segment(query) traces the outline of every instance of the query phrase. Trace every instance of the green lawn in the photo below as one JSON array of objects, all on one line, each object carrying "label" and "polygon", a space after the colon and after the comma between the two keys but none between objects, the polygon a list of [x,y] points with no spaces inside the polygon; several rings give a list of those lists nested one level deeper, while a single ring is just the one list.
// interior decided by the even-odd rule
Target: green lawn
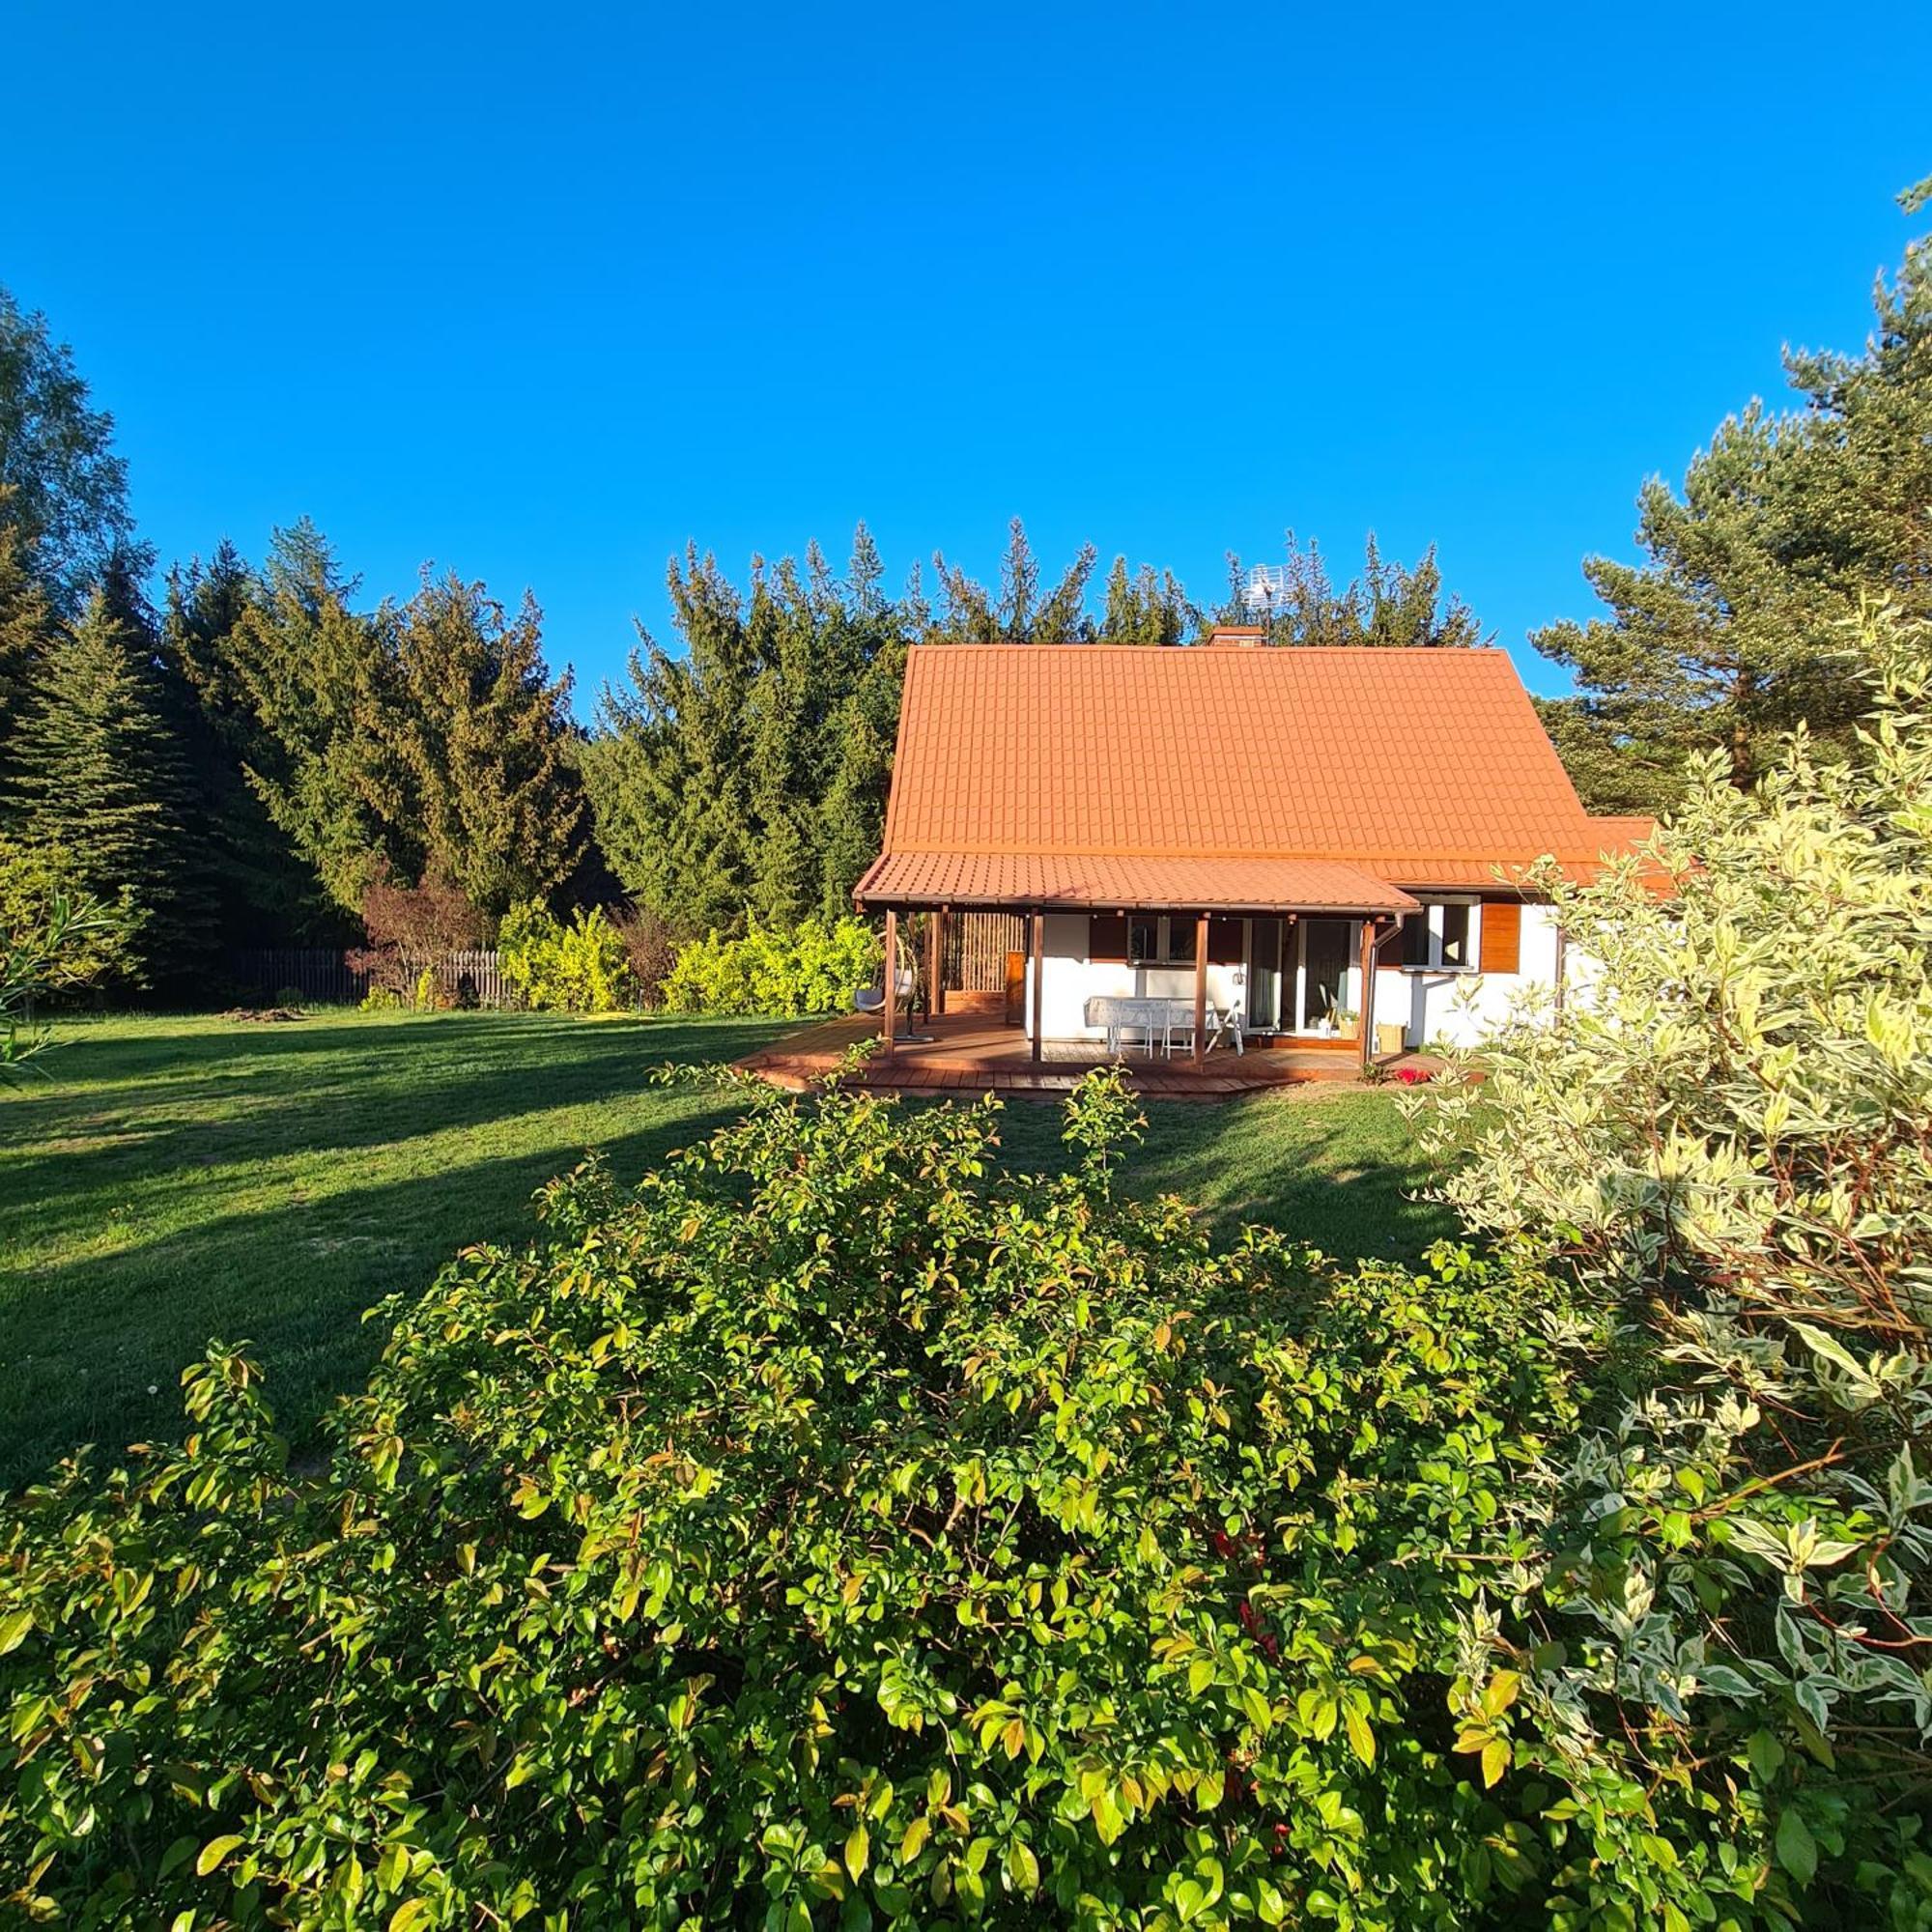
[{"label": "green lawn", "polygon": [[[358,1381],[384,1339],[360,1313],[390,1291],[420,1289],[461,1245],[521,1237],[530,1227],[530,1193],[596,1145],[630,1178],[726,1116],[718,1094],[647,1085],[647,1069],[664,1060],[728,1061],[782,1031],[771,1022],[580,1019],[509,1014],[367,1015],[337,1012],[278,1026],[180,1018],[69,1022],[43,1065],[51,1078],[0,1094],[0,1486],[15,1484],[83,1439],[115,1445],[180,1427],[177,1376],[211,1335],[251,1340],[268,1369],[277,1412],[301,1446],[332,1396]],[[1151,1106],[1149,1140],[1129,1164],[1127,1186],[1182,1191],[1227,1220],[1268,1220],[1339,1254],[1412,1255],[1446,1225],[1437,1211],[1404,1198],[1420,1178],[1406,1129],[1386,1094],[1343,1093]],[[1009,1107],[1001,1132],[1008,1164],[1035,1168],[1063,1162],[1058,1109],[1028,1102]]]}]

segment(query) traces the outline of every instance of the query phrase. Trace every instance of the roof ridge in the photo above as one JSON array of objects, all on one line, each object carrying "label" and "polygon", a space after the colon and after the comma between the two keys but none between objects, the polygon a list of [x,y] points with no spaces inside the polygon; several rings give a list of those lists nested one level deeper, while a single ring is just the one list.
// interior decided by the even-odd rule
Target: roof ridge
[{"label": "roof ridge", "polygon": [[1083,655],[1121,654],[1153,661],[1211,654],[1214,661],[1357,655],[1388,660],[1426,657],[1439,660],[1510,658],[1506,648],[1496,644],[1456,645],[1300,644],[1238,646],[1214,645],[1206,640],[1180,645],[1128,644],[1102,640],[1041,642],[1012,639],[939,640],[918,640],[908,653],[1077,653]]}]

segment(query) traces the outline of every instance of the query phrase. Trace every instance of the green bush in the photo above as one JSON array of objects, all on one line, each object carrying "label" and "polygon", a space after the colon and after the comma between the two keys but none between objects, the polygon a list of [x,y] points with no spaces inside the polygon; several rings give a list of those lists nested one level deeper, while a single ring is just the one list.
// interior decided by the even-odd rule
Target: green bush
[{"label": "green bush", "polygon": [[1529,1659],[1516,1714],[1518,1765],[1550,1774],[1590,1762],[1602,1803],[1649,1831],[1658,1796],[1675,1790],[1722,1811],[1722,1784],[1752,1776],[1779,1880],[1834,1895],[1841,1923],[1932,1924],[1932,1863],[1917,1835],[1932,1794],[1932,716],[1924,636],[1869,620],[1862,650],[1884,668],[1884,696],[1857,760],[1816,762],[1802,736],[1763,785],[1743,795],[1707,760],[1681,813],[1647,857],[1582,890],[1544,879],[1587,976],[1560,1015],[1534,1014],[1482,1049],[1483,1083],[1434,1102],[1440,1146],[1468,1155],[1443,1192],[1473,1230],[1529,1243],[1627,1326],[1614,1407],[1569,1458],[1551,1548],[1524,1573],[1495,1637]]},{"label": "green bush", "polygon": [[222,1349],[187,1378],[193,1435],[105,1478],[74,1465],[11,1510],[0,1553],[0,1682],[15,1744],[0,1807],[0,1863],[15,1913],[114,1924],[1489,1924],[1549,1861],[1459,1736],[1451,1707],[1507,1710],[1508,1690],[1465,1627],[1497,1560],[1533,1537],[1544,1435],[1569,1428],[1572,1404],[1538,1318],[1548,1285],[1445,1249],[1422,1277],[1384,1265],[1347,1275],[1259,1233],[1217,1254],[1180,1204],[1122,1205],[1106,1185],[1127,1107],[1113,1076],[1096,1077],[1070,1106],[1079,1170],[1058,1180],[989,1179],[997,1108],[905,1110],[867,1095],[755,1099],[750,1116],[621,1198],[594,1166],[548,1192],[548,1236],[527,1254],[471,1250],[407,1312],[320,1477],[290,1478],[245,1355]]},{"label": "green bush", "polygon": [[513,908],[502,920],[497,944],[501,972],[533,1009],[589,1013],[619,1011],[632,1004],[634,990],[625,940],[601,908],[579,909],[566,925],[538,899]]},{"label": "green bush", "polygon": [[810,916],[788,931],[759,925],[754,920],[743,938],[724,939],[716,932],[681,947],[664,983],[663,1000],[668,1010],[703,1013],[795,1016],[849,1009],[855,993],[879,977],[881,942],[866,922],[850,916],[832,922]]},{"label": "green bush", "polygon": [[59,847],[32,844],[0,834],[0,1081],[13,1081],[49,1043],[48,1030],[33,1023],[37,1004],[118,980],[127,984],[138,976],[133,947],[145,920],[128,888],[110,900],[76,887],[71,861]]}]

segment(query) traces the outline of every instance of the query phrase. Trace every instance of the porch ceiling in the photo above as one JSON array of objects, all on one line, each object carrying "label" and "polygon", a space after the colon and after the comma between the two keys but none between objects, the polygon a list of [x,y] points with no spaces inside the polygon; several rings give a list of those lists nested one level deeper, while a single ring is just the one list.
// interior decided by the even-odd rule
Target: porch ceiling
[{"label": "porch ceiling", "polygon": [[862,905],[1049,907],[1102,910],[1153,908],[1272,913],[1288,910],[1350,913],[1393,913],[1413,910],[1417,902],[1407,893],[1347,863],[1326,860],[1238,856],[1174,857],[1104,854],[1012,854],[959,852],[900,852],[882,855],[861,881],[854,895]]}]

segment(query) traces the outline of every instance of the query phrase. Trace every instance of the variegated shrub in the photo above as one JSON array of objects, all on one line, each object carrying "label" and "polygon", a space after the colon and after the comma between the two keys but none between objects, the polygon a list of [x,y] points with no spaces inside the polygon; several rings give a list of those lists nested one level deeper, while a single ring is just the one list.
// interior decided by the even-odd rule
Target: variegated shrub
[{"label": "variegated shrub", "polygon": [[[1789,1887],[1809,1915],[1841,1922],[1932,1923],[1932,1862],[1918,1846],[1918,1819],[1932,1797],[1932,735],[1925,635],[1871,614],[1857,655],[1880,688],[1859,758],[1821,760],[1801,735],[1757,790],[1741,794],[1708,762],[1682,812],[1639,860],[1582,889],[1545,877],[1584,973],[1563,1010],[1530,1015],[1480,1054],[1482,1082],[1442,1082],[1424,1100],[1440,1151],[1463,1160],[1443,1191],[1473,1230],[1526,1246],[1625,1322],[1619,1358],[1581,1367],[1610,1407],[1570,1459],[1565,1508],[1547,1560],[1511,1577],[1484,1638],[1521,1677],[1515,1756],[1637,1816],[1707,1804],[1714,1824],[1743,1788],[1762,1806],[1767,1888]],[[1659,1916],[1688,1923],[1682,1900]]]}]

